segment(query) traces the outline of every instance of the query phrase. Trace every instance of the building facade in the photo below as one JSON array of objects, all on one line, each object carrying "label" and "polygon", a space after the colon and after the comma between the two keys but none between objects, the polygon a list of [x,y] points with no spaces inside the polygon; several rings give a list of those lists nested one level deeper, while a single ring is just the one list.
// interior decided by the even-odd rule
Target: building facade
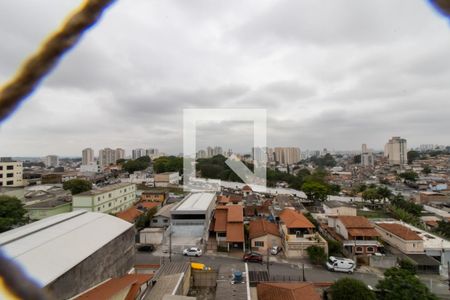
[{"label": "building facade", "polygon": [[94,161],[94,152],[92,148],[87,148],[82,150],[82,165],[88,165],[93,163]]},{"label": "building facade", "polygon": [[57,155],[49,155],[44,158],[44,163],[47,168],[52,167],[57,167],[59,163],[59,159]]},{"label": "building facade", "polygon": [[136,200],[136,184],[121,183],[108,186],[78,194],[73,196],[73,210],[84,210],[93,212],[116,213],[127,209],[133,205]]},{"label": "building facade", "polygon": [[407,164],[407,140],[400,137],[394,137],[389,140],[389,141],[385,146],[384,156],[388,158],[388,160],[389,164],[394,165],[402,165]]},{"label": "building facade", "polygon": [[19,187],[24,186],[23,173],[23,166],[22,162],[14,161],[4,161],[0,163],[0,187]]},{"label": "building facade", "polygon": [[297,163],[301,160],[301,153],[299,148],[293,147],[276,147],[275,146],[274,151],[275,160],[278,164],[289,165]]}]

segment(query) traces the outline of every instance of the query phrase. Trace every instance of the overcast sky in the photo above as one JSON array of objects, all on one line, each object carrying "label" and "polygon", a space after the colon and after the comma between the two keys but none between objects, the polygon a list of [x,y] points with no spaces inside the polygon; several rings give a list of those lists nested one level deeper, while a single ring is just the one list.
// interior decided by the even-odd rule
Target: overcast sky
[{"label": "overcast sky", "polygon": [[[266,108],[268,115],[268,144],[272,146],[297,146],[303,149],[327,149],[345,150],[360,149],[362,142],[375,149],[381,149],[392,135],[407,138],[409,147],[424,144],[450,144],[450,23],[431,8],[426,0],[365,0],[253,1],[119,0],[107,11],[100,23],[86,34],[80,44],[68,54],[31,97],[6,121],[0,125],[0,156],[80,155],[83,148],[121,147],[127,149],[156,147],[167,153],[182,153],[182,112],[184,108]],[[0,83],[11,77],[22,60],[36,49],[39,44],[81,1],[67,0],[2,0],[0,4]],[[217,144],[243,152],[252,145],[252,126],[242,121],[238,124],[220,123],[199,126],[198,147]]]}]

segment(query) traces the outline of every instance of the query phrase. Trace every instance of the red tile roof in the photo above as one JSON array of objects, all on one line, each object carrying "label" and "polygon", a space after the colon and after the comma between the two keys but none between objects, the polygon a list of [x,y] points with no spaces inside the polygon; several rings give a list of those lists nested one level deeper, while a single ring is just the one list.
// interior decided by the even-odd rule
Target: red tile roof
[{"label": "red tile roof", "polygon": [[160,206],[160,203],[158,202],[152,202],[142,201],[144,202],[140,202],[135,206],[140,206],[147,209],[152,209],[152,208]]},{"label": "red tile roof", "polygon": [[86,300],[111,299],[118,294],[121,293],[125,290],[127,290],[127,295],[125,299],[135,299],[139,293],[141,285],[147,282],[152,279],[153,275],[151,274],[129,274],[119,278],[115,278],[111,279],[100,285],[94,288],[76,298],[78,300]]},{"label": "red tile roof", "polygon": [[227,222],[243,222],[243,207],[240,205],[229,205],[228,207],[227,205],[228,211],[227,218]]},{"label": "red tile roof", "polygon": [[362,216],[339,216],[338,218],[346,228],[346,229],[355,228],[374,228],[374,227],[368,220],[368,219]]},{"label": "red tile roof", "polygon": [[247,185],[246,185],[241,189],[244,191],[252,191],[251,187]]},{"label": "red tile roof", "polygon": [[262,219],[259,220],[251,221],[250,220],[249,227],[249,238],[251,239],[263,236],[269,234],[275,235],[276,236],[280,236],[279,228],[278,228],[277,224],[272,223]]},{"label": "red tile roof", "polygon": [[287,300],[321,300],[321,297],[314,284],[305,282],[292,282],[288,283],[261,283],[257,285],[257,296],[259,300],[276,300],[280,299]]},{"label": "red tile roof", "polygon": [[285,224],[287,228],[315,228],[315,226],[302,214],[295,211],[291,209],[284,209],[279,215],[281,221]]},{"label": "red tile roof", "polygon": [[350,235],[353,237],[378,237],[381,235],[373,228],[349,228],[351,229],[347,229],[349,235]]},{"label": "red tile roof", "polygon": [[139,216],[143,214],[143,212],[139,210],[134,207],[132,207],[124,211],[117,213],[116,216],[117,217],[129,222],[133,223]]},{"label": "red tile roof", "polygon": [[217,232],[226,232],[227,216],[228,209],[225,207],[216,207],[214,218],[215,225],[214,226],[214,231]]},{"label": "red tile roof", "polygon": [[422,238],[415,232],[409,228],[403,225],[396,223],[377,223],[377,227],[378,226],[391,233],[403,239],[404,240],[422,240]]},{"label": "red tile roof", "polygon": [[227,223],[226,236],[227,234],[226,241],[229,242],[244,242],[244,227],[242,222],[240,223]]}]

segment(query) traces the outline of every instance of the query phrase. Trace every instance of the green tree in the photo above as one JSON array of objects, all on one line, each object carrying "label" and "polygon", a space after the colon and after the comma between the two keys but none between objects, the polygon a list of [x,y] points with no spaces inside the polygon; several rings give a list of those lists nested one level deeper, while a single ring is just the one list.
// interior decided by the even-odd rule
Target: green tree
[{"label": "green tree", "polygon": [[28,212],[24,209],[23,204],[18,198],[4,195],[0,195],[0,233],[11,229],[17,226],[24,224],[26,221],[25,215]]},{"label": "green tree", "polygon": [[330,288],[329,291],[333,300],[375,300],[376,298],[374,293],[368,288],[366,284],[359,280],[347,277],[344,277],[335,282]]},{"label": "green tree", "polygon": [[91,190],[92,189],[92,185],[89,181],[82,179],[72,179],[63,183],[63,189],[66,190],[70,190],[73,196],[74,195],[87,191]]},{"label": "green tree", "polygon": [[362,193],[362,197],[364,201],[370,201],[373,205],[375,202],[375,201],[380,199],[381,197],[378,193],[378,192],[377,188],[374,188],[372,187],[367,189]]},{"label": "green tree", "polygon": [[399,261],[399,265],[400,269],[406,270],[407,271],[414,275],[415,275],[417,271],[416,269],[416,265],[409,259],[402,259]]},{"label": "green tree", "polygon": [[140,216],[136,221],[136,223],[135,223],[137,228],[143,228],[148,227],[150,226],[150,222],[152,218],[156,213],[157,212],[157,208],[155,207],[153,207]]},{"label": "green tree", "polygon": [[410,164],[421,157],[420,153],[414,150],[410,150],[412,151],[408,151],[407,155],[407,159],[409,165]]},{"label": "green tree", "polygon": [[392,193],[388,188],[384,186],[381,186],[377,188],[377,193],[379,196],[383,201],[384,204],[385,200],[391,198],[392,194]]},{"label": "green tree", "polygon": [[320,264],[325,263],[326,259],[327,261],[327,256],[323,248],[318,246],[311,246],[306,249],[308,254],[308,256],[312,263],[316,264]]},{"label": "green tree", "polygon": [[426,175],[430,174],[432,171],[431,167],[429,165],[425,165],[423,168],[422,173]]},{"label": "green tree", "polygon": [[397,268],[390,268],[384,274],[385,278],[378,283],[376,287],[379,291],[378,299],[387,300],[437,300],[438,298],[433,294],[429,290],[415,275],[408,270]]},{"label": "green tree", "polygon": [[329,239],[326,239],[328,244],[328,250],[330,255],[340,255],[342,252],[342,243],[338,241]]},{"label": "green tree", "polygon": [[302,191],[307,195],[308,199],[318,202],[319,201],[324,201],[327,199],[328,191],[329,193],[328,187],[324,184],[323,184],[319,182],[312,181],[308,182],[305,182],[302,186]]},{"label": "green tree", "polygon": [[150,161],[151,163],[150,157],[146,156],[144,156],[138,158],[134,160],[128,160],[122,163],[122,169],[129,173],[130,174],[134,173],[136,171],[141,171],[147,169],[150,165]]},{"label": "green tree", "polygon": [[400,174],[399,173],[399,177],[409,181],[411,181],[415,182],[418,178],[418,174],[416,172],[412,171],[407,171]]}]

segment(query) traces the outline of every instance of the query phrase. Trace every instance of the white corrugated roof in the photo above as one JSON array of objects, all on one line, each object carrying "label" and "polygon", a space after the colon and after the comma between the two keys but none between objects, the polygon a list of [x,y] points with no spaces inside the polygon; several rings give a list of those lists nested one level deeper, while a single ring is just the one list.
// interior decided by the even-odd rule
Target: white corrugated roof
[{"label": "white corrugated roof", "polygon": [[210,205],[212,201],[214,201],[215,197],[215,193],[195,193],[188,195],[175,209],[175,211],[206,211]]},{"label": "white corrugated roof", "polygon": [[38,221],[4,233],[0,234],[0,246],[3,253],[22,266],[26,272],[44,287],[88,257],[132,226],[132,224],[107,214],[81,211],[61,214]]}]

